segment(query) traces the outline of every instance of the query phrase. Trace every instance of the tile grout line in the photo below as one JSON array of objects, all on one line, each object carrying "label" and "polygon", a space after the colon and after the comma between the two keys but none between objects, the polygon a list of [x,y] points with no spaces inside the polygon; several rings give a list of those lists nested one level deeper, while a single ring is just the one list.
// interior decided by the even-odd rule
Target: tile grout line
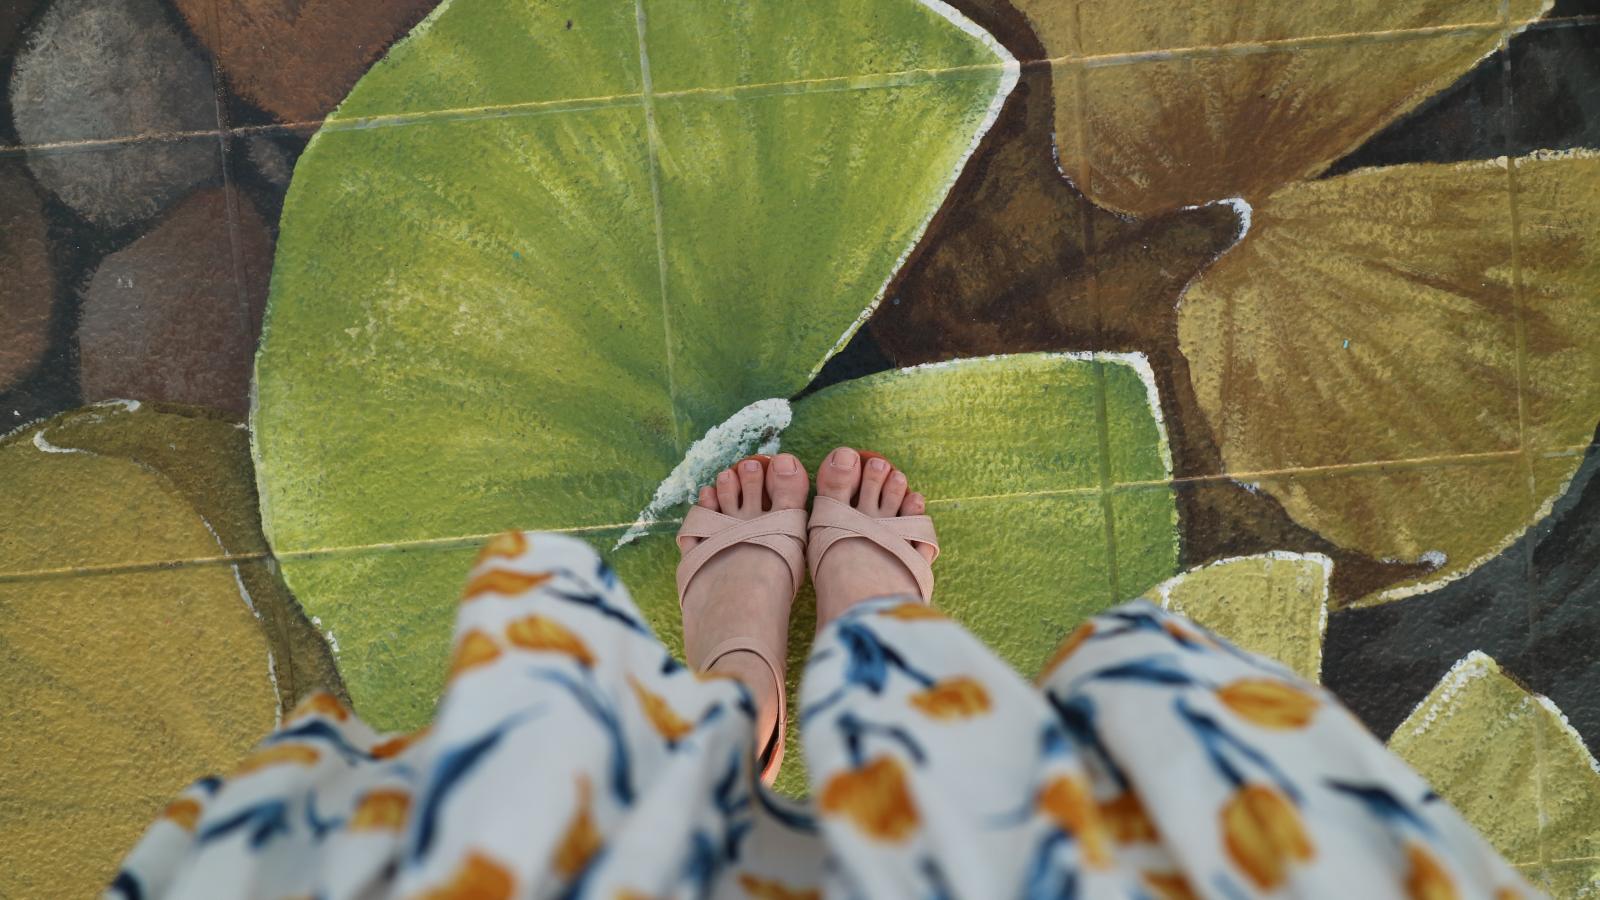
[{"label": "tile grout line", "polygon": [[[1107,559],[1107,584],[1110,594],[1109,603],[1115,604],[1123,600],[1117,554],[1115,507],[1113,500],[1105,374],[1102,362],[1098,357],[1091,357],[1091,370],[1093,374],[1098,466],[1098,499],[1101,510]],[[1087,85],[1086,66],[1075,66],[1072,71],[1075,127],[1074,150],[1080,169],[1078,190],[1087,196],[1092,169],[1088,154],[1086,99]],[[1093,216],[1084,215],[1079,233],[1088,276],[1085,285],[1097,334],[1103,326],[1103,313],[1092,256],[1095,244]],[[1074,5],[1070,32],[1071,51],[1081,54],[1083,47],[1083,30],[1080,7]]]},{"label": "tile grout line", "polygon": [[[1363,39],[1379,41],[1410,39],[1503,30],[1504,23],[1496,21],[1365,32],[1346,32],[1262,41],[1086,55],[1078,52],[1061,56],[1019,61],[1020,67],[1065,65],[1101,67],[1197,56],[1245,55],[1347,43]],[[617,94],[406,114],[397,114],[336,121],[306,121],[218,128],[232,134],[265,133],[329,126],[350,129],[416,122],[466,120],[543,111],[576,111],[634,104],[642,98],[640,94]],[[978,64],[974,65],[816,78],[745,85],[731,85],[663,91],[653,96],[670,97],[758,95],[762,92],[801,92],[809,86],[837,85],[839,89],[870,89],[914,83],[920,78],[936,80],[967,72],[980,73],[999,68],[1004,64]],[[27,151],[54,151],[101,148],[124,144],[203,137],[218,133],[210,130],[195,130],[66,141],[0,146],[0,157]],[[1519,20],[1514,24],[1520,28],[1544,24],[1556,28],[1582,19],[1565,20]],[[636,18],[643,10],[636,1]]]},{"label": "tile grout line", "polygon": [[667,300],[667,247],[666,216],[662,215],[661,200],[661,160],[658,153],[662,135],[656,127],[656,101],[650,75],[650,54],[645,45],[645,0],[634,0],[634,27],[638,35],[638,77],[640,81],[640,100],[645,111],[645,151],[650,159],[650,204],[656,218],[656,278],[661,295],[661,339],[666,345],[667,367],[667,398],[672,406],[672,444],[679,456],[683,456],[683,426],[678,421],[678,381],[672,369],[672,308]]},{"label": "tile grout line", "polygon": [[[1129,481],[1075,487],[1018,491],[942,498],[929,501],[930,507],[956,506],[960,504],[1058,497],[1102,497],[1112,494],[1193,484],[1323,473],[1347,473],[1401,466],[1411,468],[1437,467],[1441,462],[1459,465],[1496,463],[1521,456],[1516,450],[1466,456],[1442,457],[1431,460],[1408,460],[1349,464],[1311,469],[1264,470],[1158,480]],[[211,565],[274,559],[299,559],[391,551],[404,552],[469,548],[491,537],[493,533],[485,533],[289,551],[277,554],[269,550],[221,556],[0,573],[0,584],[64,576],[110,574],[178,568],[190,565]],[[637,522],[621,522],[579,526],[512,529],[560,534],[585,534],[624,530]],[[648,527],[677,525],[682,519],[668,518],[649,521]]]},{"label": "tile grout line", "polygon": [[674,350],[668,291],[668,271],[660,181],[660,167],[658,155],[659,133],[656,122],[652,80],[646,44],[646,16],[643,0],[635,0],[635,19],[641,74],[641,102],[646,128],[646,143],[658,265],[658,287],[660,295],[667,381],[675,451],[680,456],[686,451],[678,411],[678,401],[674,369]]},{"label": "tile grout line", "polygon": [[[1503,141],[1502,151],[1506,160],[1506,196],[1509,230],[1514,356],[1519,453],[1524,484],[1531,500],[1537,504],[1537,490],[1527,423],[1527,345],[1520,249],[1521,225],[1518,198],[1517,163],[1509,147],[1511,110],[1515,104],[1509,47],[1511,37],[1510,0],[1499,0],[1501,31],[1498,51],[1503,55],[1499,74],[1506,99],[1502,115]],[[1541,869],[1549,864],[1550,856],[1546,831],[1548,820],[1545,792],[1547,752],[1544,720],[1536,716],[1534,729],[1535,801],[1537,820],[1537,854]],[[1522,550],[1521,593],[1525,607],[1524,617],[1528,640],[1532,640],[1536,622],[1532,585],[1533,542],[1527,541]]]}]

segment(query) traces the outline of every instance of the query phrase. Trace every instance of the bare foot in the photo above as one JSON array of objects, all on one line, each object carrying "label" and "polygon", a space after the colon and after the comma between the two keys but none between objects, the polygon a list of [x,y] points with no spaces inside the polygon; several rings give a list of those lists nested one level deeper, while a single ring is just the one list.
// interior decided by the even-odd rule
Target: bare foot
[{"label": "bare foot", "polygon": [[[787,648],[790,609],[794,587],[787,563],[774,551],[753,544],[738,544],[714,555],[694,576],[682,601],[686,661],[698,672],[706,655],[726,640],[750,636],[762,647]],[[753,519],[771,510],[804,508],[810,480],[796,457],[779,453],[764,468],[756,459],[747,459],[718,474],[713,485],[701,489],[697,505],[740,519]],[[735,676],[748,687],[757,705],[757,734],[763,741],[775,726],[782,684],[775,684],[771,670],[755,653],[735,651],[719,657],[709,671]],[[677,539],[680,550],[687,554],[701,539],[680,535]],[[782,651],[774,662],[781,668],[784,661]]]},{"label": "bare foot", "polygon": [[[817,598],[817,626],[819,630],[861,601],[885,595],[919,595],[918,583],[904,564],[888,551],[867,539],[842,540],[829,549],[813,579]],[[817,468],[817,494],[848,504],[863,513],[876,518],[921,515],[927,506],[921,493],[909,492],[907,477],[884,458],[874,455],[865,458],[853,448],[841,447],[834,450]],[[931,561],[934,550],[918,545],[918,551]]]}]

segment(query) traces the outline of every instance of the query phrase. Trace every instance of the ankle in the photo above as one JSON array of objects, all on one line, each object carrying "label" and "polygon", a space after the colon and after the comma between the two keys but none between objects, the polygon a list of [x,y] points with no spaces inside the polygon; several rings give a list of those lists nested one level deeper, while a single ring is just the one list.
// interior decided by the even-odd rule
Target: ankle
[{"label": "ankle", "polygon": [[755,733],[758,744],[763,744],[776,726],[780,693],[784,686],[775,682],[771,668],[754,651],[736,650],[719,657],[707,671],[711,673],[731,676],[743,684],[749,692],[756,707]]}]

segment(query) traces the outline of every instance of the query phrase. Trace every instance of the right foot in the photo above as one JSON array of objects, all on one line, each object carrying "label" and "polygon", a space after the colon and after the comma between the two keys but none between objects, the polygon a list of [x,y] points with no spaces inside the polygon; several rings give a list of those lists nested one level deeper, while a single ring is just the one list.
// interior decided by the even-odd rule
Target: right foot
[{"label": "right foot", "polygon": [[[813,579],[817,601],[817,626],[819,630],[860,602],[879,596],[898,595],[920,596],[916,580],[900,559],[868,539],[841,540],[828,549]],[[817,494],[845,503],[873,518],[923,515],[927,504],[920,493],[910,492],[906,475],[880,456],[865,458],[849,446],[834,450],[817,468]],[[935,550],[918,544],[917,550],[930,561]]]}]

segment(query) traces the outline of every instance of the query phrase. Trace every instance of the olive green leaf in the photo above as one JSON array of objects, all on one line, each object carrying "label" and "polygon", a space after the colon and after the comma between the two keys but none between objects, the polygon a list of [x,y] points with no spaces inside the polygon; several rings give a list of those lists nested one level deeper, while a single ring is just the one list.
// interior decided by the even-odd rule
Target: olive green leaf
[{"label": "olive green leaf", "polygon": [[1545,697],[1528,692],[1504,673],[1493,659],[1476,650],[1457,663],[1390,738],[1389,746],[1415,769],[1513,864],[1586,860],[1592,863],[1600,848],[1594,825],[1600,818],[1600,767],[1559,709]]},{"label": "olive green leaf", "polygon": [[1273,553],[1222,560],[1183,573],[1153,588],[1144,596],[1162,607],[1187,616],[1241,648],[1280,661],[1308,680],[1319,682],[1332,562],[1320,554]]},{"label": "olive green leaf", "polygon": [[[656,496],[692,445],[752,402],[795,395],[855,329],[925,227],[1016,78],[1016,64],[986,35],[941,2],[874,0],[837,16],[823,3],[757,10],[671,1],[538,4],[485,0],[445,4],[362,80],[301,156],[285,205],[261,350],[252,431],[265,529],[295,596],[332,632],[356,707],[379,728],[419,725],[436,695],[455,588],[470,552],[459,539],[515,527],[603,534],[674,503]],[[448,546],[405,552],[442,538]]]},{"label": "olive green leaf", "polygon": [[[0,896],[92,895],[110,881],[118,860],[158,810],[190,780],[231,766],[275,721],[278,711],[269,646],[232,566],[222,562],[170,566],[174,560],[214,560],[223,552],[217,538],[172,483],[133,460],[53,444],[49,422],[16,431],[0,443],[0,572],[35,576],[0,581],[0,695],[5,696],[5,753],[0,754],[0,792],[12,813],[0,818],[0,839],[11,861],[0,872]],[[64,417],[67,422],[96,414],[93,410]]]}]

